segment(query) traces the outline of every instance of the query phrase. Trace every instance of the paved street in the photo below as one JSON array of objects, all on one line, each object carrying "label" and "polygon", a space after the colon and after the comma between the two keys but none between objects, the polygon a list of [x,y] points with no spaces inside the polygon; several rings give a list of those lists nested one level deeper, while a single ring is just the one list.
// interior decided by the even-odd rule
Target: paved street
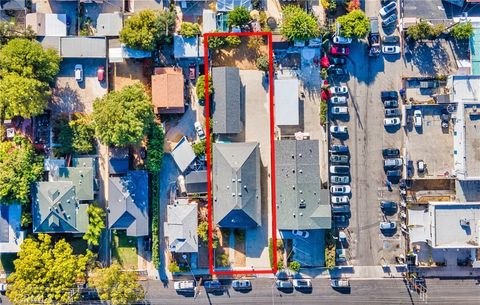
[{"label": "paved street", "polygon": [[[337,291],[332,289],[327,280],[313,280],[313,288],[311,292],[304,292],[294,291],[287,293],[278,291],[273,285],[273,279],[256,279],[252,281],[253,288],[251,292],[241,293],[234,291],[230,288],[220,295],[206,294],[202,286],[200,295],[195,299],[176,294],[171,283],[168,288],[163,288],[163,283],[156,281],[150,281],[145,284],[148,299],[152,305],[160,304],[164,305],[175,304],[276,304],[426,304],[416,292],[409,292],[402,279],[370,280],[351,280],[351,291]],[[428,294],[427,302],[431,304],[451,304],[455,303],[468,304],[477,304],[480,297],[480,288],[474,280],[438,280],[427,280]]]}]

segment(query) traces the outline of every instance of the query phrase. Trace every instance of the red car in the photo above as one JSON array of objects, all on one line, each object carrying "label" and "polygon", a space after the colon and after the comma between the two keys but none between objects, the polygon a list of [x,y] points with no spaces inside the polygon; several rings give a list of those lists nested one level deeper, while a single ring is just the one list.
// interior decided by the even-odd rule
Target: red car
[{"label": "red car", "polygon": [[330,50],[330,53],[333,55],[349,55],[349,49],[348,47],[336,46],[332,46]]},{"label": "red car", "polygon": [[97,70],[97,75],[98,81],[102,82],[103,80],[104,82],[105,76],[105,67],[103,66],[99,66]]}]

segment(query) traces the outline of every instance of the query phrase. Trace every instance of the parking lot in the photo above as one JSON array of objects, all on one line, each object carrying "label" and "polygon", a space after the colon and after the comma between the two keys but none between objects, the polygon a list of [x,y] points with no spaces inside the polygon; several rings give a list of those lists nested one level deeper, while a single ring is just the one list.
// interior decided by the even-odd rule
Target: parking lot
[{"label": "parking lot", "polygon": [[[65,113],[82,112],[91,113],[93,110],[93,101],[107,93],[107,81],[99,82],[97,78],[97,69],[101,66],[106,67],[104,59],[63,59],[60,66],[60,71],[57,77],[55,88],[53,90],[53,95],[50,107],[54,113]],[[84,80],[79,83],[75,78],[74,71],[77,64],[82,64]]]}]

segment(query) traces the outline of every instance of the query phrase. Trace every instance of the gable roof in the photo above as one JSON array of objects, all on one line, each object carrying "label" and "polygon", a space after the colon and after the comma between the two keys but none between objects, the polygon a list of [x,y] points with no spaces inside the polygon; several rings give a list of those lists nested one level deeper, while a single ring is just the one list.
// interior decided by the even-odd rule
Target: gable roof
[{"label": "gable roof", "polygon": [[152,82],[152,101],[155,113],[160,114],[183,113],[185,112],[184,99],[184,76],[181,68],[165,67],[167,68],[155,68],[154,74],[151,78]]},{"label": "gable roof", "polygon": [[239,69],[234,67],[217,67],[212,69],[212,74],[213,86],[215,91],[214,96],[214,107],[212,118],[214,123],[213,128],[214,133],[219,134],[235,134],[241,132],[240,111],[240,85],[241,85],[239,73]]},{"label": "gable roof", "polygon": [[117,177],[109,177],[108,219],[110,229],[126,229],[128,236],[144,236],[148,235],[148,175],[146,171],[129,171],[125,176]]},{"label": "gable roof", "polygon": [[185,184],[187,191],[188,194],[198,193],[201,194],[207,193],[207,174],[206,170],[202,170],[198,171],[192,171],[188,173],[185,177]]},{"label": "gable roof", "polygon": [[240,228],[253,227],[261,225],[261,200],[260,177],[260,156],[258,143],[254,142],[249,142],[245,143],[215,143],[213,146],[213,185],[214,207],[214,215],[215,223],[222,227]]},{"label": "gable roof", "polygon": [[303,140],[299,141],[291,140],[282,140],[280,141],[275,141],[275,155],[276,193],[277,219],[282,220],[277,222],[277,226],[279,230],[290,230],[297,229],[301,230],[318,229],[327,229],[331,228],[331,213],[328,190],[321,188],[319,177],[320,176],[319,153],[319,140]]},{"label": "gable roof", "polygon": [[168,237],[169,243],[169,248],[171,252],[186,253],[198,252],[198,236],[197,232],[198,222],[198,214],[197,203],[188,203],[188,199],[184,200],[178,200],[174,205],[167,205],[167,221],[165,224],[165,236]]},{"label": "gable roof", "polygon": [[112,147],[110,148],[109,149],[109,174],[123,174],[128,172],[129,168],[129,149],[127,148],[118,148]]},{"label": "gable roof", "polygon": [[183,173],[194,160],[195,160],[196,156],[194,152],[191,143],[185,138],[187,137],[183,137],[177,144],[174,148],[171,154],[181,173]]},{"label": "gable roof", "polygon": [[57,181],[65,181],[72,182],[75,189],[75,198],[78,200],[86,200],[90,201],[94,199],[93,174],[93,167],[65,167],[63,168],[59,168],[59,174],[56,178]]}]

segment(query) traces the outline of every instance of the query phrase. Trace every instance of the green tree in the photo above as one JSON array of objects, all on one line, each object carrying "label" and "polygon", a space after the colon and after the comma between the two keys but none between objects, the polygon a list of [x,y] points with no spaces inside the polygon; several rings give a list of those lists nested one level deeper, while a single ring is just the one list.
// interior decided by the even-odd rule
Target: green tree
[{"label": "green tree", "polygon": [[319,27],[316,18],[312,15],[306,12],[301,8],[297,6],[292,5],[288,5],[283,8],[283,19],[282,23],[281,30],[282,35],[290,41],[299,40],[307,40],[311,38],[317,37],[319,34]]},{"label": "green tree", "polygon": [[[206,221],[201,221],[197,228],[197,233],[199,237],[204,243],[208,243],[209,236],[208,233],[208,222]],[[212,246],[213,248],[217,248],[219,243],[218,237],[215,231],[214,232],[212,238]]]},{"label": "green tree", "polygon": [[229,47],[233,48],[237,47],[241,44],[241,40],[240,37],[236,36],[227,36],[226,39],[226,41]]},{"label": "green tree", "polygon": [[147,151],[147,156],[146,163],[147,169],[151,172],[159,172],[161,168],[164,150],[163,151],[164,141],[164,133],[161,125],[156,123],[151,125],[150,130],[148,134]]},{"label": "green tree", "polygon": [[72,147],[75,152],[79,154],[87,154],[91,153],[95,151],[95,129],[91,117],[87,115],[79,114],[75,114],[74,119],[68,123],[72,131]]},{"label": "green tree", "polygon": [[130,271],[122,271],[120,265],[114,264],[109,267],[95,270],[89,279],[90,286],[96,289],[101,300],[111,302],[112,305],[116,305],[131,304],[143,300],[145,296],[144,291],[142,287],[137,280],[136,272]]},{"label": "green tree", "polygon": [[473,33],[473,28],[472,23],[469,21],[465,23],[458,23],[453,26],[450,31],[450,33],[455,39],[460,40],[465,40],[470,38],[470,37]]},{"label": "green tree", "polygon": [[0,125],[3,125],[4,120],[16,116],[20,116],[26,118],[43,113],[48,103],[48,98],[50,95],[50,91],[47,85],[44,83],[35,79],[23,77],[16,74],[5,74],[0,81]]},{"label": "green tree", "polygon": [[182,22],[181,27],[179,32],[182,36],[187,38],[194,37],[201,34],[200,26],[196,23],[184,22]]},{"label": "green tree", "polygon": [[407,35],[414,40],[421,40],[430,39],[433,35],[434,37],[434,30],[432,25],[428,22],[424,20],[423,20],[418,23],[414,25],[409,26],[407,30]]},{"label": "green tree", "polygon": [[104,221],[106,215],[104,211],[101,207],[92,204],[88,206],[87,211],[89,218],[89,223],[87,231],[83,236],[83,239],[90,245],[98,246],[102,231],[105,229],[105,219]]},{"label": "green tree", "polygon": [[55,50],[51,49],[45,50],[38,42],[22,38],[17,38],[9,41],[0,51],[0,60],[1,74],[3,77],[8,74],[14,73],[27,78],[33,78],[41,82],[52,83],[59,71],[59,67],[61,59]]},{"label": "green tree", "polygon": [[31,26],[27,26],[27,27],[23,29],[19,29],[15,24],[7,21],[0,21],[0,45],[6,44],[10,40],[16,38],[25,38],[29,40],[31,40],[35,39],[36,35],[34,31],[32,30]]},{"label": "green tree", "polygon": [[204,155],[206,150],[206,141],[204,140],[200,140],[202,141],[193,144],[192,147],[196,156],[198,157]]},{"label": "green tree", "polygon": [[69,124],[69,118],[67,114],[63,114],[56,117],[53,121],[52,127],[53,133],[53,139],[55,144],[58,144],[58,147],[55,147],[53,151],[55,156],[57,157],[61,156],[65,156],[73,153],[73,133],[72,129]]},{"label": "green tree", "polygon": [[168,268],[169,272],[173,273],[177,273],[180,272],[180,267],[179,267],[177,262],[175,261],[171,261],[168,266]]},{"label": "green tree", "polygon": [[226,38],[223,36],[209,36],[208,39],[208,45],[209,49],[215,50],[215,51],[220,49],[226,47],[227,43]]},{"label": "green tree", "polygon": [[[198,77],[196,84],[196,92],[198,99],[203,101],[205,98],[205,77],[206,76],[202,75]],[[213,83],[212,77],[209,74],[209,83],[208,85],[210,99],[214,92]]]},{"label": "green tree", "polygon": [[340,32],[342,36],[350,38],[363,38],[367,36],[370,30],[370,25],[369,20],[366,16],[364,12],[360,10],[354,10],[349,13],[340,17],[336,19],[340,25]]},{"label": "green tree", "polygon": [[121,91],[114,91],[107,94],[103,97],[95,100],[93,106],[93,118],[95,126],[95,131],[97,136],[103,144],[123,147],[132,144],[137,144],[143,139],[146,132],[153,122],[154,118],[153,110],[149,96],[145,93],[145,89],[141,83],[136,84],[124,87]]},{"label": "green tree", "polygon": [[293,271],[296,272],[298,272],[299,271],[301,267],[300,263],[296,261],[293,261],[289,263],[288,268]]},{"label": "green tree", "polygon": [[263,55],[263,56],[258,57],[256,61],[256,65],[257,69],[261,70],[262,71],[268,72],[269,70],[269,59],[268,57]]},{"label": "green tree", "polygon": [[227,253],[223,253],[221,254],[216,256],[216,265],[220,267],[228,267],[230,265],[229,256]]},{"label": "green tree", "polygon": [[228,19],[227,23],[229,27],[233,27],[236,26],[240,27],[246,25],[251,19],[249,11],[244,7],[242,6],[237,6],[237,7],[232,10],[232,11],[228,12]]},{"label": "green tree", "polygon": [[76,281],[85,281],[86,277],[87,267],[94,255],[89,251],[84,255],[77,255],[73,254],[72,246],[63,239],[53,245],[51,235],[39,234],[37,239],[28,238],[24,240],[18,253],[18,259],[14,260],[15,272],[10,275],[7,280],[9,284],[7,292],[7,296],[12,303],[16,305],[25,304],[33,304],[39,302],[47,304],[70,303],[80,298],[77,294],[71,294],[71,289],[76,287]]},{"label": "green tree", "polygon": [[126,20],[124,26],[120,32],[120,41],[124,43],[130,48],[148,51],[152,51],[156,48],[157,44],[163,41],[168,41],[174,32],[175,28],[175,11],[169,12],[164,10],[160,11],[146,9],[135,14]]},{"label": "green tree", "polygon": [[35,153],[33,147],[27,139],[18,139],[16,144],[12,142],[0,142],[0,200],[5,203],[12,203],[17,202],[25,204],[29,202],[30,187],[33,182],[37,180],[43,172],[43,165],[40,158]]}]

